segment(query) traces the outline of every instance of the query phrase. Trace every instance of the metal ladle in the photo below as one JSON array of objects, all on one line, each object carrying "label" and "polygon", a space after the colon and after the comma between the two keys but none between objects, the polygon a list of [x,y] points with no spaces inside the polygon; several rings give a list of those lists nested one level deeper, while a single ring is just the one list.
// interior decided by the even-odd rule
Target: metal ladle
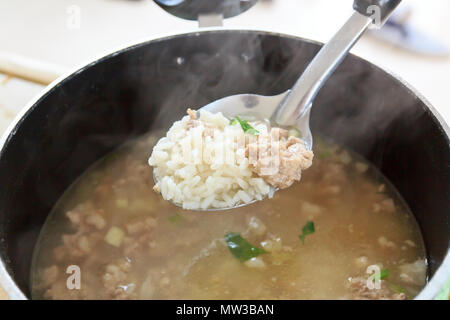
[{"label": "metal ladle", "polygon": [[[249,115],[257,119],[270,119],[272,123],[281,126],[289,126],[299,130],[307,147],[311,150],[314,143],[309,124],[310,112],[313,101],[324,84],[340,64],[353,46],[370,26],[381,28],[402,0],[355,0],[353,7],[355,11],[342,27],[327,44],[325,44],[290,90],[275,96],[266,96],[251,94],[242,94],[226,97],[215,101],[199,109],[215,113],[220,112],[226,117],[231,119],[237,116]],[[225,210],[243,206],[241,204],[231,208],[211,209],[199,209],[207,211]]]},{"label": "metal ladle", "polygon": [[215,113],[220,112],[228,118],[233,118],[237,115],[251,114],[255,119],[270,119],[276,124],[282,126],[291,126],[296,128],[302,133],[302,138],[310,149],[312,149],[313,141],[309,125],[309,118],[313,100],[328,79],[340,64],[353,46],[371,25],[381,28],[397,6],[402,0],[355,0],[353,7],[355,11],[342,27],[327,44],[325,44],[290,90],[275,96],[266,96],[251,94],[242,94],[226,97],[215,101],[199,109]]}]

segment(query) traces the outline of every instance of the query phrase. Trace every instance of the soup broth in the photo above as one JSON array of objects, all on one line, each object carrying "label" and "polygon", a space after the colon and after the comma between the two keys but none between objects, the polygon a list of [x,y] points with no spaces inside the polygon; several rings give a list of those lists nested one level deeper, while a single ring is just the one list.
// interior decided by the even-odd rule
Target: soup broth
[{"label": "soup broth", "polygon": [[[40,299],[412,299],[426,283],[426,268],[425,251],[418,225],[406,205],[388,181],[369,163],[347,150],[319,141],[315,145],[313,166],[303,174],[302,181],[287,189],[276,192],[273,198],[228,211],[210,212],[185,211],[164,200],[153,189],[152,170],[147,161],[157,138],[154,134],[124,146],[102,159],[81,176],[59,201],[49,216],[38,241],[33,262],[31,284],[33,298]],[[231,233],[259,250],[260,254],[250,259],[241,259],[231,249],[224,236]]]}]

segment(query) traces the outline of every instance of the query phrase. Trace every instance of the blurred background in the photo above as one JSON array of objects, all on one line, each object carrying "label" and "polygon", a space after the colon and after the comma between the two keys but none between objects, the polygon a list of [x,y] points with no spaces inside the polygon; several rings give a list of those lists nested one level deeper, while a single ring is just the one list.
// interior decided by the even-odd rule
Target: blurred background
[{"label": "blurred background", "polygon": [[[0,133],[4,131],[15,116],[32,98],[45,88],[45,83],[51,81],[54,77],[105,53],[127,44],[166,33],[186,32],[199,29],[199,22],[195,20],[184,20],[168,13],[151,0],[0,0]],[[443,116],[446,121],[450,123],[450,106],[447,102],[448,87],[450,82],[450,62],[448,48],[450,44],[450,0],[404,0],[397,13],[383,31],[368,33],[355,47],[352,52],[398,75],[407,81],[427,98]],[[257,3],[242,14],[221,21],[214,17],[206,17],[201,24],[221,24],[225,27],[260,29],[290,34],[325,42],[330,38],[351,14],[353,0],[239,0]],[[22,64],[37,70],[32,77],[41,84],[17,78],[12,74],[20,71]],[[159,0],[169,2],[182,2],[182,0]],[[0,287],[0,298],[6,297]]]}]

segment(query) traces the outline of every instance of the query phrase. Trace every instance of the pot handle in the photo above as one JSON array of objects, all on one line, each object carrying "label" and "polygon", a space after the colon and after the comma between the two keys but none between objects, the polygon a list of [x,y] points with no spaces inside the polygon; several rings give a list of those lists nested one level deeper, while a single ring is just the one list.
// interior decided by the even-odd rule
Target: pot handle
[{"label": "pot handle", "polygon": [[353,6],[354,10],[355,10],[361,14],[370,17],[374,19],[374,23],[376,27],[381,28],[395,9],[400,4],[401,0],[355,0]]}]

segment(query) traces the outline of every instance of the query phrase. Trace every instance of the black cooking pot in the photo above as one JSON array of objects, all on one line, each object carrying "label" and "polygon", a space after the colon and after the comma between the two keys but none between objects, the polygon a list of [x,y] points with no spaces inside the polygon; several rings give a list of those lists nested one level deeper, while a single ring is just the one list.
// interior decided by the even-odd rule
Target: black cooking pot
[{"label": "black cooking pot", "polygon": [[[128,140],[154,129],[166,129],[176,120],[183,116],[187,107],[199,107],[225,96],[241,93],[275,95],[289,89],[321,47],[318,43],[290,36],[252,31],[212,30],[168,37],[137,44],[97,60],[64,78],[51,86],[20,115],[3,138],[0,156],[0,281],[11,298],[29,298],[29,280],[31,258],[38,234],[51,208],[66,189],[85,169],[108,152]],[[420,225],[428,254],[430,282],[418,298],[432,298],[450,273],[449,262],[450,162],[449,128],[430,105],[403,82],[375,66],[355,56],[348,56],[317,97],[312,113],[313,134],[320,134],[357,151],[377,166],[392,182],[410,206]]]}]

